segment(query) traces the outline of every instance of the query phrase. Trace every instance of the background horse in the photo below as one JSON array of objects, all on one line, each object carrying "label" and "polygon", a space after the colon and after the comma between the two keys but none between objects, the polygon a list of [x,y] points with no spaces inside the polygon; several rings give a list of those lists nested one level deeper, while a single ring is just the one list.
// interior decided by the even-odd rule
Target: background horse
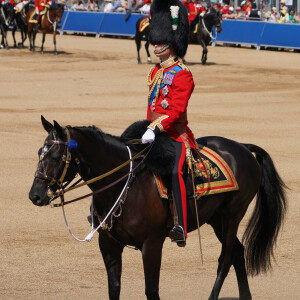
[{"label": "background horse", "polygon": [[[23,49],[24,47],[24,43],[27,38],[27,27],[26,16],[25,16],[29,9],[30,3],[29,1],[21,10],[16,12],[14,15],[14,19],[12,32],[14,43],[14,47],[21,46]],[[19,28],[21,33],[21,42],[17,44],[16,45],[15,33],[17,29],[18,28]]]},{"label": "background horse", "polygon": [[135,40],[137,51],[137,56],[138,64],[141,64],[140,54],[141,42],[143,39],[144,38],[146,40],[145,47],[147,54],[147,61],[148,63],[152,63],[151,57],[149,51],[149,21],[148,17],[142,17],[136,21],[136,31]]},{"label": "background horse", "polygon": [[54,53],[57,55],[56,42],[56,32],[57,26],[61,21],[64,11],[64,4],[57,3],[53,2],[53,3],[47,11],[45,15],[40,16],[39,24],[31,23],[29,21],[33,13],[35,13],[35,9],[30,9],[26,15],[26,19],[28,26],[28,36],[30,44],[29,48],[31,51],[35,51],[35,40],[38,29],[41,29],[43,34],[42,40],[41,51],[42,55],[44,52],[44,47],[45,37],[46,33],[50,33],[53,32]]},{"label": "background horse", "polygon": [[[254,276],[271,268],[271,259],[286,208],[286,201],[284,191],[284,184],[280,178],[268,153],[258,146],[240,143],[220,137],[205,137],[198,140],[199,144],[209,147],[223,157],[233,172],[240,190],[219,194],[215,194],[203,197],[197,202],[200,226],[206,223],[210,224],[222,245],[216,280],[209,299],[217,299],[226,276],[233,264],[237,277],[240,299],[251,299],[247,276],[247,272]],[[111,230],[99,230],[99,245],[107,271],[110,299],[119,299],[121,285],[122,259],[122,251],[127,244],[133,246],[142,251],[147,299],[159,299],[159,278],[163,244],[172,226],[169,202],[160,198],[152,173],[148,168],[143,167],[136,170],[126,194],[122,199],[118,213],[110,224]],[[39,163],[29,195],[30,200],[36,205],[41,206],[49,204],[49,190],[54,191],[61,186],[59,180],[66,181],[72,180],[78,174],[86,181],[118,166],[129,159],[129,151],[123,139],[106,134],[95,127],[68,127],[68,131],[54,121],[54,126],[42,117],[42,123],[48,134],[43,146],[39,150]],[[93,192],[125,175],[125,179],[101,194],[94,195],[94,207],[100,219],[104,218],[111,209],[124,185],[130,168],[126,166],[108,178],[89,184]],[[243,238],[244,246],[237,237],[238,227],[250,203],[257,194],[256,206],[248,224]],[[198,228],[193,200],[188,200],[188,233]],[[77,141],[78,148],[67,148],[70,138]],[[148,124],[146,122],[140,132],[144,131]],[[63,180],[62,173],[67,170]],[[66,161],[70,162],[66,170]],[[257,154],[255,158],[251,152]]]},{"label": "background horse", "polygon": [[190,42],[194,42],[201,45],[203,49],[201,60],[202,64],[205,64],[207,60],[207,55],[208,51],[207,46],[212,41],[210,40],[214,39],[213,34],[213,29],[214,25],[216,28],[216,32],[219,33],[222,31],[222,17],[219,11],[218,12],[214,9],[212,8],[209,12],[204,15],[203,17],[197,16],[194,23],[195,27],[191,26],[190,35]]},{"label": "background horse", "polygon": [[9,26],[12,21],[12,17],[14,14],[13,6],[8,3],[4,4],[0,4],[0,28],[2,36],[1,43],[1,48],[5,48],[4,47],[7,49],[9,48],[7,40],[7,33]]}]

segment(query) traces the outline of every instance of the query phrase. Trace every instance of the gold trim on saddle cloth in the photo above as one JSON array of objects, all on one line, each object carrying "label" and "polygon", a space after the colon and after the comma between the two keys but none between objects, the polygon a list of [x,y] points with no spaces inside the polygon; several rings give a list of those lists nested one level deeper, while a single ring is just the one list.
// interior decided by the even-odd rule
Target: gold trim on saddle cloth
[{"label": "gold trim on saddle cloth", "polygon": [[[219,156],[216,152],[202,145],[197,145],[199,146],[198,150],[201,154],[202,160],[205,166],[199,166],[199,170],[198,174],[195,174],[197,179],[197,177],[204,179],[201,184],[196,184],[196,196],[198,200],[202,196],[203,196],[226,192],[237,190],[239,189],[237,182],[234,175],[232,171],[228,165],[223,158]],[[153,173],[156,184],[161,198],[168,199],[167,195],[168,193],[167,189],[164,185],[159,175],[155,173]],[[207,183],[207,173],[209,177],[209,181]],[[219,180],[218,178],[223,178]]]},{"label": "gold trim on saddle cloth", "polygon": [[140,24],[139,25],[139,32],[143,32],[145,28],[147,28],[149,26],[150,22],[149,23],[149,18],[144,18]]}]

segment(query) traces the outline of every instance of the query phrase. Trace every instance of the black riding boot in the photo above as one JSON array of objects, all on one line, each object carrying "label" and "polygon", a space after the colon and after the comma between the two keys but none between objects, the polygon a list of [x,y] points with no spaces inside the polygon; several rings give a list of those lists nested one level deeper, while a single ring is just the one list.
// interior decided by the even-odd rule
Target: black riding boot
[{"label": "black riding boot", "polygon": [[182,189],[186,190],[185,189],[184,182],[179,173],[181,172],[185,161],[185,147],[182,143],[173,141],[176,151],[176,155],[172,175],[172,184],[173,196],[177,214],[178,218],[178,222],[174,222],[174,228],[170,231],[169,236],[173,242],[176,242],[178,246],[184,247],[186,243],[186,238],[184,228],[183,210],[182,205]]}]

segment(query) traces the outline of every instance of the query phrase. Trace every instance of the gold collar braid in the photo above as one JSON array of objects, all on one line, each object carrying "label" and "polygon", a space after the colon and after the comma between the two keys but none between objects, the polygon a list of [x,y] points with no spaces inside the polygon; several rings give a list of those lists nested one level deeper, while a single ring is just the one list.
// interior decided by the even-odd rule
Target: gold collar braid
[{"label": "gold collar braid", "polygon": [[151,79],[153,72],[156,67],[157,66],[152,67],[148,74],[147,79],[147,84],[149,87],[148,100],[148,104],[150,101],[151,95],[157,84],[157,88],[155,96],[152,104],[153,110],[155,110],[155,104],[159,94],[160,88],[160,86],[163,80],[163,73],[165,69],[170,67],[174,65],[174,64],[178,62],[178,58],[175,56],[165,61],[160,64],[161,68],[157,71],[153,79]]}]

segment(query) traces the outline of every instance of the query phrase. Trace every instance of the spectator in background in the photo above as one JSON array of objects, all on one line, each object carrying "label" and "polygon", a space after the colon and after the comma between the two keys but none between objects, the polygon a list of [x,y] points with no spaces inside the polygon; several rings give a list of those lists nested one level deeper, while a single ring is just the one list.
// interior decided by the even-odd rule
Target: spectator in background
[{"label": "spectator in background", "polygon": [[241,4],[241,8],[244,12],[244,13],[246,20],[250,20],[249,19],[248,17],[252,9],[252,4],[251,0],[246,0],[248,1],[243,1]]},{"label": "spectator in background", "polygon": [[238,7],[237,5],[236,10],[235,19],[240,19],[244,18],[244,12],[239,5]]},{"label": "spectator in background", "polygon": [[112,0],[105,0],[105,3],[103,9],[104,13],[109,13],[113,12],[113,9]]},{"label": "spectator in background", "polygon": [[300,23],[300,8],[297,16],[295,14],[294,19],[295,23]]},{"label": "spectator in background", "polygon": [[286,17],[287,11],[283,9],[282,8],[280,17],[277,21],[277,23],[285,23],[286,21]]},{"label": "spectator in background", "polygon": [[98,0],[93,0],[91,6],[92,11],[97,12],[100,10],[99,3],[98,5]]},{"label": "spectator in background", "polygon": [[151,1],[149,0],[144,0],[144,5],[137,10],[142,14],[148,15],[150,13]]},{"label": "spectator in background", "polygon": [[222,18],[224,15],[228,15],[230,14],[229,7],[229,0],[224,0],[223,2],[224,4],[221,10]]},{"label": "spectator in background", "polygon": [[295,20],[295,16],[296,18],[295,13],[296,12],[292,9],[290,9],[289,14],[289,23],[295,24],[296,23],[298,22],[296,21]]},{"label": "spectator in background", "polygon": [[261,13],[262,12],[258,11],[256,3],[255,2],[252,4],[252,8],[248,16],[249,16],[249,20],[256,21],[260,21],[261,17]]},{"label": "spectator in background", "polygon": [[280,0],[280,10],[279,10],[280,12],[278,16],[278,19],[281,19],[282,15],[281,17],[281,11],[284,10],[285,10],[286,14],[285,15],[285,22],[283,23],[288,23],[289,21],[289,19],[288,8],[287,8],[285,0]]},{"label": "spectator in background", "polygon": [[271,9],[271,13],[270,22],[276,23],[278,19],[277,10],[277,8],[276,7],[272,7]]},{"label": "spectator in background", "polygon": [[265,14],[265,21],[267,22],[271,22],[271,18],[270,20],[272,14],[271,11],[267,11]]},{"label": "spectator in background", "polygon": [[78,0],[77,5],[76,5],[74,10],[77,11],[86,11],[87,9],[84,5],[82,1],[80,0]]},{"label": "spectator in background", "polygon": [[231,7],[229,7],[228,12],[227,14],[222,14],[222,18],[225,19],[235,19],[236,17],[235,12],[234,14],[234,9],[231,5]]}]

